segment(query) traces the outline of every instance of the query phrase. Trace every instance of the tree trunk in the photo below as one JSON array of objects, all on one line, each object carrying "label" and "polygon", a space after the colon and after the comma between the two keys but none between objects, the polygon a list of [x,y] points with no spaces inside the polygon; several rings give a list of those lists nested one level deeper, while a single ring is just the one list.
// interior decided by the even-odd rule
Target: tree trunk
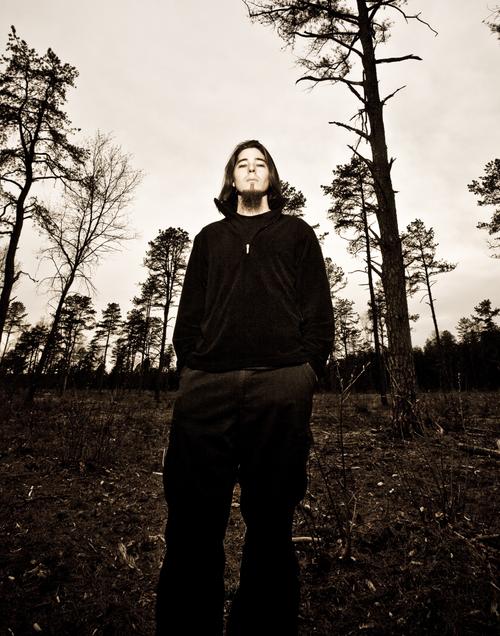
[{"label": "tree trunk", "polygon": [[76,339],[78,335],[77,330],[75,326],[75,330],[70,332],[68,342],[69,340],[69,348],[64,367],[64,373],[60,391],[61,395],[65,393],[67,386],[71,365],[74,350],[76,343]]},{"label": "tree trunk", "polygon": [[38,349],[31,351],[27,369],[27,373],[28,377],[30,375],[32,371],[32,367],[34,366],[34,360],[38,351]]},{"label": "tree trunk", "polygon": [[441,342],[434,305],[434,300],[431,291],[430,279],[426,262],[423,259],[424,270],[427,290],[433,323],[435,332],[436,340],[439,349],[441,350]]},{"label": "tree trunk", "polygon": [[170,307],[170,298],[167,297],[164,307],[162,331],[162,335],[159,358],[158,373],[155,384],[155,399],[158,404],[160,400],[160,393],[161,379],[165,361],[166,337],[167,328],[169,311]]},{"label": "tree trunk", "polygon": [[366,104],[366,110],[370,125],[369,141],[372,151],[372,171],[378,206],[377,216],[381,235],[382,279],[387,306],[387,326],[389,345],[389,367],[392,396],[393,422],[396,430],[404,437],[420,431],[421,427],[415,410],[416,398],[416,382],[405,283],[405,274],[397,218],[395,199],[390,172],[391,166],[388,158],[383,117],[383,106],[380,99],[373,42],[366,0],[357,0],[360,38],[363,51],[364,85]]},{"label": "tree trunk", "polygon": [[1,359],[0,357],[0,362],[2,362],[6,353],[8,344],[9,342],[12,331],[12,328],[8,330],[6,334],[6,339],[2,354]]},{"label": "tree trunk", "polygon": [[374,340],[375,356],[376,360],[381,403],[384,407],[388,405],[387,394],[387,386],[385,366],[384,366],[380,344],[378,324],[378,309],[375,296],[371,255],[370,241],[365,201],[364,196],[363,182],[360,179],[361,204],[366,247],[367,267],[368,281],[372,314],[372,324]]},{"label": "tree trunk", "polygon": [[54,347],[57,332],[64,303],[68,294],[74,279],[74,272],[66,282],[62,290],[54,316],[54,318],[39,360],[36,366],[27,394],[27,402],[32,403],[39,384],[43,372]]},{"label": "tree trunk", "polygon": [[379,329],[380,341],[382,353],[384,352],[386,348],[385,343],[385,335],[383,318],[380,314],[379,317]]},{"label": "tree trunk", "polygon": [[[53,85],[50,81],[45,94],[45,98],[37,115],[37,124],[30,138],[30,143],[26,147],[23,140],[23,147],[25,151],[23,158],[26,167],[25,180],[19,196],[16,202],[16,216],[12,233],[10,238],[4,265],[4,279],[2,291],[0,295],[0,342],[1,342],[13,287],[16,281],[15,266],[15,258],[25,218],[25,210],[24,206],[34,180],[33,167],[36,146],[39,140],[39,135],[48,105],[48,94],[52,91]],[[25,135],[22,131],[22,121],[18,120],[21,137]]]},{"label": "tree trunk", "polygon": [[[151,315],[151,299],[146,306],[145,317],[145,322],[144,337],[142,343],[141,359],[140,368],[140,383],[139,390],[142,392],[144,388],[145,370],[145,361],[148,360],[148,364],[150,361],[150,353],[151,335],[150,331]],[[148,365],[148,373],[150,368],[150,363]]]},{"label": "tree trunk", "polygon": [[32,183],[32,179],[29,175],[27,179],[16,204],[16,215],[13,229],[10,238],[4,262],[4,274],[3,285],[0,297],[0,343],[2,338],[10,302],[11,292],[16,281],[15,264],[15,258],[24,222],[25,214],[24,205]]},{"label": "tree trunk", "polygon": [[439,358],[440,367],[440,377],[439,379],[441,388],[446,390],[450,388],[452,383],[451,380],[451,374],[446,360],[441,342],[434,305],[434,301],[431,290],[430,277],[422,246],[421,246],[421,255],[424,268],[424,272],[427,291],[432,318],[433,321]]},{"label": "tree trunk", "polygon": [[101,371],[99,381],[99,392],[102,392],[104,376],[106,372],[106,366],[107,352],[109,347],[109,343],[111,334],[111,328],[109,328],[106,337],[106,342],[105,344]]}]

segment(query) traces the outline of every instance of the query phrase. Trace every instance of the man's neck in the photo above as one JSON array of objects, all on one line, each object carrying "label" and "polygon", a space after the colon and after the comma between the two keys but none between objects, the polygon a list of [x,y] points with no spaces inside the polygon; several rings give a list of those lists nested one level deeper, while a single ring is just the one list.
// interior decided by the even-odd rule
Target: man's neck
[{"label": "man's neck", "polygon": [[258,207],[248,207],[244,204],[241,196],[238,196],[237,213],[244,216],[253,216],[263,214],[270,211],[269,204],[268,205],[267,194],[261,200]]}]

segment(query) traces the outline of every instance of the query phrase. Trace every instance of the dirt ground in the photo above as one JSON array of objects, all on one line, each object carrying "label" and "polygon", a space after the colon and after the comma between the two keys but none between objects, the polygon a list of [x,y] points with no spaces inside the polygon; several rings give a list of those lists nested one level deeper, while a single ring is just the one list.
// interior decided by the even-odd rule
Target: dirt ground
[{"label": "dirt ground", "polygon": [[[496,394],[468,394],[428,395],[421,397],[420,411],[429,433],[410,442],[393,437],[388,412],[381,407],[376,396],[352,395],[341,408],[338,395],[316,394],[312,423],[315,442],[309,463],[309,491],[296,515],[295,540],[302,571],[301,635],[486,635],[499,633],[500,561],[500,396]],[[1,395],[0,464],[1,481],[0,634],[18,635],[45,634],[75,636],[153,634],[154,589],[164,549],[163,532],[166,514],[162,492],[161,465],[174,396],[165,396],[159,408],[150,395],[125,393],[116,396],[81,393],[63,397],[42,394],[30,410],[23,406],[20,396]],[[237,585],[239,556],[244,529],[239,513],[236,490],[227,536],[227,593],[228,605]],[[480,448],[494,451],[482,455]]]}]

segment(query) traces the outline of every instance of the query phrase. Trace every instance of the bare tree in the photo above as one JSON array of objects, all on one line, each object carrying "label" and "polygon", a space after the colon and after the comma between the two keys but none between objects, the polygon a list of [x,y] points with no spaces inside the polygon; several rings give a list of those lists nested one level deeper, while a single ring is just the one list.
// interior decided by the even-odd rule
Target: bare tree
[{"label": "bare tree", "polygon": [[[382,277],[387,305],[387,324],[389,343],[389,363],[393,401],[393,422],[397,430],[404,436],[421,429],[416,412],[416,382],[405,285],[405,277],[394,192],[391,176],[392,159],[388,157],[383,109],[388,100],[399,91],[382,97],[379,91],[378,66],[383,64],[422,59],[413,54],[390,57],[379,56],[377,50],[388,38],[390,24],[386,12],[398,15],[406,20],[413,19],[423,23],[419,15],[410,15],[404,10],[405,0],[319,0],[312,2],[305,0],[288,1],[284,0],[244,0],[251,19],[274,27],[287,45],[294,46],[300,41],[306,43],[306,49],[299,61],[309,72],[298,81],[342,83],[359,102],[358,123],[330,122],[356,134],[358,140],[356,146],[351,148],[367,165],[372,175],[377,199],[377,216],[381,235]],[[371,149],[371,158],[361,155],[360,148],[364,143]],[[358,67],[360,75],[352,77]]]},{"label": "bare tree", "polygon": [[6,54],[1,57],[0,88],[0,192],[1,196],[0,221],[1,233],[9,238],[3,266],[3,283],[0,299],[0,341],[3,331],[13,286],[21,273],[16,269],[15,257],[25,220],[37,211],[36,199],[30,196],[32,187],[35,183],[47,180],[71,179],[74,162],[82,161],[84,151],[70,142],[70,136],[74,132],[64,109],[67,89],[73,86],[78,73],[72,65],[62,63],[50,47],[44,55],[40,55],[18,36],[13,26],[9,35]]},{"label": "bare tree", "polygon": [[65,299],[76,280],[82,282],[92,289],[91,273],[103,255],[119,248],[124,241],[130,238],[125,211],[141,178],[141,173],[132,168],[129,156],[123,153],[120,147],[114,144],[109,136],[98,133],[88,146],[88,158],[81,167],[78,181],[66,185],[62,207],[49,213],[41,209],[39,220],[49,245],[43,251],[43,256],[53,264],[56,273],[48,279],[57,296],[57,302],[46,343],[38,364],[28,397],[32,400],[37,382],[42,373],[54,343]]}]

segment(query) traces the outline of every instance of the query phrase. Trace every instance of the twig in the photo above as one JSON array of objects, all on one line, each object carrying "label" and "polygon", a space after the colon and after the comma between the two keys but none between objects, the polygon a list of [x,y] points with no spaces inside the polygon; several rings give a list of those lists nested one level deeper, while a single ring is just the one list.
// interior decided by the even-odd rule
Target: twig
[{"label": "twig", "polygon": [[310,543],[317,543],[321,541],[320,538],[316,537],[308,536],[297,536],[292,538],[292,542],[295,544]]},{"label": "twig", "polygon": [[491,458],[500,459],[500,450],[498,450],[477,446],[473,446],[462,443],[458,443],[458,447],[462,450],[476,455],[487,456]]},{"label": "twig", "polygon": [[474,538],[478,541],[485,542],[492,542],[499,541],[500,539],[500,534],[492,534],[488,535],[486,534],[484,535],[478,535]]}]

